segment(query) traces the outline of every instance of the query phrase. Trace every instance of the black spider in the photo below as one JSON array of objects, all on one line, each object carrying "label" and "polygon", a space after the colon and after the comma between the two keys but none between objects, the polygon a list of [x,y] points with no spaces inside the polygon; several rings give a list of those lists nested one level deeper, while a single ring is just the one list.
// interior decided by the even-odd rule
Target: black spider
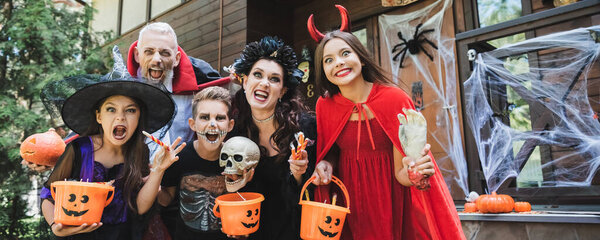
[{"label": "black spider", "polygon": [[430,29],[419,32],[419,29],[422,25],[422,23],[418,25],[417,24],[413,39],[406,41],[403,37],[401,32],[398,32],[398,36],[402,43],[395,45],[392,51],[392,53],[396,52],[401,46],[406,46],[401,50],[393,57],[393,61],[397,61],[398,55],[402,54],[400,61],[400,68],[403,68],[402,64],[406,54],[407,50],[414,55],[418,54],[421,50],[428,56],[431,61],[433,61],[433,57],[425,50],[422,44],[427,43],[437,50],[438,48],[434,43],[429,40],[423,35],[430,32],[433,32],[433,29]]}]

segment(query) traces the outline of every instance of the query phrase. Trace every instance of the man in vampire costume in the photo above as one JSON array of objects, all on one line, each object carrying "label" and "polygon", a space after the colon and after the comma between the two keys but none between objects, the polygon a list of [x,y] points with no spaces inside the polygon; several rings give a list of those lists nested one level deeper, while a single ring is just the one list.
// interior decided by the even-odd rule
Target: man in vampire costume
[{"label": "man in vampire costume", "polygon": [[[178,46],[176,34],[169,24],[157,21],[146,26],[140,31],[138,40],[131,45],[128,52],[127,67],[130,74],[134,77],[145,80],[149,83],[157,86],[170,93],[176,104],[176,114],[167,133],[159,130],[154,135],[165,142],[173,142],[178,136],[182,137],[182,142],[191,141],[194,135],[188,125],[188,119],[192,117],[192,100],[195,93],[209,86],[223,86],[229,82],[229,78],[220,78],[219,73],[203,60],[187,56],[182,48]],[[150,144],[150,149],[152,156],[157,145]]]},{"label": "man in vampire costume", "polygon": [[[192,101],[195,93],[209,86],[223,86],[229,83],[229,78],[221,78],[218,72],[212,68],[209,64],[202,60],[187,56],[182,48],[178,46],[176,34],[169,24],[157,21],[146,26],[140,31],[138,41],[134,42],[129,49],[127,61],[128,72],[137,79],[142,79],[148,83],[156,86],[169,93],[175,103],[176,108],[174,117],[168,125],[151,134],[165,143],[174,142],[178,137],[182,137],[182,142],[192,141],[195,135],[188,125],[188,119],[192,118]],[[179,213],[179,204],[178,199],[174,199],[169,206],[161,210],[162,219],[172,236],[173,235],[176,221]],[[150,152],[151,160],[156,153],[160,146],[152,143],[150,139],[146,139]],[[156,223],[154,217],[149,224],[159,230],[161,223]],[[160,231],[149,235],[160,235]]]}]

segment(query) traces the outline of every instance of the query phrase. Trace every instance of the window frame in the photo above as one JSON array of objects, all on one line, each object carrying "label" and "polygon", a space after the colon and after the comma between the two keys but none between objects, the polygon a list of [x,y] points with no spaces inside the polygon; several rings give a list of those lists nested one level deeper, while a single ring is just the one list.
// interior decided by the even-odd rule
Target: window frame
[{"label": "window frame", "polygon": [[[478,28],[477,0],[463,0],[455,2],[455,19],[457,26],[456,42],[458,70],[460,82],[460,90],[462,99],[466,99],[463,87],[464,83],[472,73],[473,63],[468,60],[467,51],[473,48],[479,53],[489,51],[483,43],[495,39],[520,33],[525,33],[527,39],[534,38],[536,29],[553,25],[596,14],[600,11],[600,0],[585,0],[568,5],[532,13],[532,3],[528,0],[522,0],[522,17],[482,28]],[[600,198],[600,186],[578,187],[539,187],[515,188],[516,177],[503,183],[497,191],[509,195],[521,200],[526,200],[534,203],[546,204],[550,203],[559,205],[576,204],[596,204]],[[470,191],[481,193],[486,192],[487,186],[483,173],[473,133],[468,126],[467,119],[463,118],[465,148],[467,160],[469,184]],[[542,156],[542,162],[549,154],[548,145],[543,150],[543,145],[539,145]],[[530,60],[537,58],[537,53],[527,53]],[[536,111],[530,105],[530,111]],[[466,114],[464,106],[462,114]],[[462,19],[458,14],[464,14]],[[500,105],[492,107],[502,107]]]},{"label": "window frame", "polygon": [[358,20],[352,23],[352,27],[351,32],[353,32],[364,28],[366,31],[367,45],[366,47],[374,59],[376,59],[378,64],[381,64],[380,53],[379,39],[379,35],[378,18],[379,14],[373,16]]},{"label": "window frame", "polygon": [[122,23],[123,1],[125,0],[119,0],[118,4],[117,25],[117,37],[124,35],[139,28],[141,26],[146,24],[159,17],[170,10],[176,8],[189,1],[191,0],[181,0],[180,3],[166,10],[162,13],[153,18],[151,17],[152,15],[152,4],[153,0],[147,0],[146,9],[145,21],[137,26],[125,32],[122,32]]}]

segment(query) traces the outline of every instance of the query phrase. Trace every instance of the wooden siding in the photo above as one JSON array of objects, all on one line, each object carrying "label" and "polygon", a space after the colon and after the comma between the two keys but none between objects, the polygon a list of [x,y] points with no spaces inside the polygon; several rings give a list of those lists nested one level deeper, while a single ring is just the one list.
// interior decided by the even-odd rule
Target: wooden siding
[{"label": "wooden siding", "polygon": [[[314,0],[306,4],[298,7],[294,9],[294,21],[293,26],[294,38],[293,40],[295,48],[298,52],[305,45],[313,49],[317,46],[316,45],[308,33],[306,27],[307,20],[310,14],[314,14],[314,18],[315,24],[320,31],[324,32],[329,30],[338,28],[341,23],[340,15],[338,9],[333,5],[338,4],[342,5],[350,12],[349,16],[352,22],[357,22],[370,17],[376,16],[382,13],[399,8],[395,7],[382,7],[381,0],[342,1],[330,1]],[[416,5],[412,4],[405,8],[412,8]]]},{"label": "wooden siding", "polygon": [[277,36],[283,40],[287,44],[291,44],[293,40],[293,32],[291,28],[294,21],[293,11],[293,7],[291,6],[274,1],[268,0],[257,1],[255,0],[248,4],[248,31],[247,38],[248,42],[256,41],[265,36]]},{"label": "wooden siding", "polygon": [[[222,72],[222,66],[230,65],[243,49],[246,43],[247,11],[247,0],[223,0],[223,23],[221,57],[221,67],[218,66],[220,6],[220,0],[192,0],[165,13],[152,20],[154,22],[165,22],[171,24],[177,35],[179,44],[189,56],[195,57],[205,60],[214,68]],[[109,48],[116,43],[121,49],[122,54],[125,55],[131,43],[137,40],[139,32],[143,26],[137,28],[124,34],[116,40],[105,45]]]}]

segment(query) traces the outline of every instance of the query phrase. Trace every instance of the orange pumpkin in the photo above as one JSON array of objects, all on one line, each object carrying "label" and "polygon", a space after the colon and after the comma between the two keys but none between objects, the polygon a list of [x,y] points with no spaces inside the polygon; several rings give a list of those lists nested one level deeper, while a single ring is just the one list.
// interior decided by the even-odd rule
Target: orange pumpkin
[{"label": "orange pumpkin", "polygon": [[466,204],[465,202],[464,208],[464,212],[471,213],[477,212],[478,211],[477,204],[472,202],[467,202]]},{"label": "orange pumpkin", "polygon": [[527,212],[531,211],[531,207],[530,203],[526,202],[515,202],[515,206],[514,208],[516,212]]},{"label": "orange pumpkin", "polygon": [[478,198],[477,203],[477,207],[481,213],[504,213],[511,212],[514,206],[514,202],[513,198],[507,195],[501,194],[497,194],[493,191],[491,195],[483,195]]},{"label": "orange pumpkin", "polygon": [[20,149],[20,153],[22,158],[27,161],[33,163],[40,165],[50,166],[54,166],[59,158],[65,150],[66,145],[62,139],[55,131],[52,127],[47,132],[34,134],[25,139],[25,141],[21,144]]}]

